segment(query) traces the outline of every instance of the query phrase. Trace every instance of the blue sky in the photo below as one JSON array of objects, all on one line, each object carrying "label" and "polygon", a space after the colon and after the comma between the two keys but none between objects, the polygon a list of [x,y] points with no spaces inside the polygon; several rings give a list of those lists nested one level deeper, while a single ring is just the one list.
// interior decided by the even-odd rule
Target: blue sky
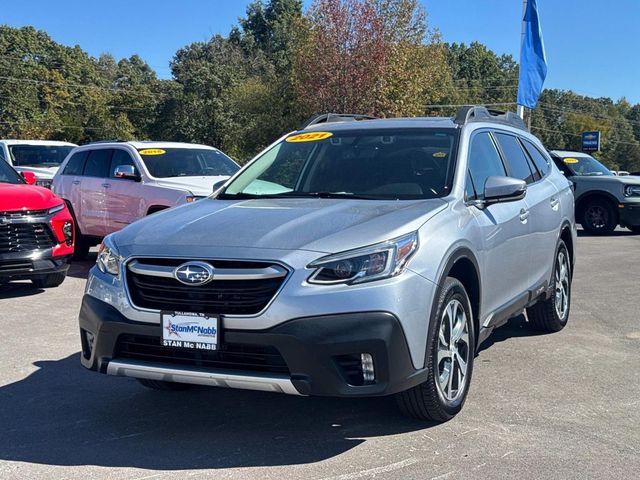
[{"label": "blue sky", "polygon": [[[92,55],[110,52],[118,58],[138,53],[164,78],[170,77],[169,61],[177,49],[191,42],[207,40],[214,33],[226,34],[251,0],[183,0],[179,2],[162,0],[111,0],[104,2],[81,0],[3,0],[0,22],[12,26],[32,25],[49,33],[56,41],[69,45],[78,44]],[[625,97],[634,103],[640,103],[640,0],[616,0],[609,2],[590,0],[538,0],[549,66],[546,87],[571,89],[581,94],[596,96]],[[447,42],[463,42],[480,41],[499,53],[512,53],[517,59],[520,30],[521,0],[421,0],[429,13],[430,26],[437,27]]]}]

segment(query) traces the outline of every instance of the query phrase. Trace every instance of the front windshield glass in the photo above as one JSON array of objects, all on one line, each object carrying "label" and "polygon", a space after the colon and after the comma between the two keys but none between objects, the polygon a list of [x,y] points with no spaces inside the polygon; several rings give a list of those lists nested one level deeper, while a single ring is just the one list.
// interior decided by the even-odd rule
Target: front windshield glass
[{"label": "front windshield glass", "polygon": [[589,156],[577,156],[575,157],[564,157],[562,160],[572,173],[577,176],[613,176],[613,173],[593,157]]},{"label": "front windshield glass", "polygon": [[218,198],[301,197],[349,197],[371,199],[417,199],[442,197],[450,192],[457,133],[456,129],[415,129],[393,130],[387,129],[334,132],[316,132],[292,135],[270,149],[244,170],[225,190]]},{"label": "front windshield glass", "polygon": [[74,147],[65,145],[61,146],[41,145],[11,145],[9,149],[14,167],[15,166],[42,167],[44,168],[53,167],[58,167]]},{"label": "front windshield glass", "polygon": [[148,148],[138,150],[150,174],[157,178],[203,176],[231,176],[240,168],[234,161],[218,150],[187,148]]},{"label": "front windshield glass", "polygon": [[0,160],[0,183],[4,183],[19,184],[24,183],[21,176],[4,160]]}]

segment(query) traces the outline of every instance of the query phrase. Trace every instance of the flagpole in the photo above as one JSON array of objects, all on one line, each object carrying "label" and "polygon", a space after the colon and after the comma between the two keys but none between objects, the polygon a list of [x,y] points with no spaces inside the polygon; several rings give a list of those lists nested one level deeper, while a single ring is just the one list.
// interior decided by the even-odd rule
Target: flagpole
[{"label": "flagpole", "polygon": [[[526,12],[527,0],[522,0],[521,28],[521,32],[520,55],[520,66],[522,63],[522,45],[524,41],[525,33],[525,27],[524,16]],[[517,107],[517,114],[520,118],[524,120],[525,107],[518,104]]]}]

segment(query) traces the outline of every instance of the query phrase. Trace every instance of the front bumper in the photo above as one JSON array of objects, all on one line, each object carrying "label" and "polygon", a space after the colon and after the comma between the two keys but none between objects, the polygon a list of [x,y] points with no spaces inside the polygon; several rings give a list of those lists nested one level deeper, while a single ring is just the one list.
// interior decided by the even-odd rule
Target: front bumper
[{"label": "front bumper", "polygon": [[[125,353],[121,350],[122,338],[135,338],[158,343],[152,347],[156,353],[165,347],[160,347],[160,326],[130,321],[112,306],[85,294],[79,318],[82,347],[81,361],[86,368],[104,373],[142,378],[251,389],[306,395],[339,396],[345,397],[390,395],[410,388],[426,380],[426,371],[414,369],[404,332],[397,318],[390,313],[378,311],[318,316],[294,319],[265,330],[243,330],[225,329],[224,317],[220,352],[212,354],[225,356],[225,350],[257,352],[268,348],[277,353],[286,366],[278,364],[277,371],[266,371],[263,364],[258,371],[247,362],[228,368],[206,368],[201,356],[190,365],[177,364],[169,348],[165,357],[152,356],[151,361]],[[362,352],[372,355],[375,368],[375,382],[361,385],[357,373],[357,360]],[[260,355],[250,353],[255,364]],[[92,345],[86,332],[93,336]]]},{"label": "front bumper", "polygon": [[29,279],[43,275],[59,273],[66,273],[69,268],[70,255],[58,256],[52,256],[50,248],[47,252],[25,252],[6,254],[0,254],[0,283],[15,280],[22,280]]},{"label": "front bumper", "polygon": [[623,203],[618,204],[619,209],[619,213],[620,223],[625,226],[631,226],[635,227],[640,225],[640,201],[637,202]]}]

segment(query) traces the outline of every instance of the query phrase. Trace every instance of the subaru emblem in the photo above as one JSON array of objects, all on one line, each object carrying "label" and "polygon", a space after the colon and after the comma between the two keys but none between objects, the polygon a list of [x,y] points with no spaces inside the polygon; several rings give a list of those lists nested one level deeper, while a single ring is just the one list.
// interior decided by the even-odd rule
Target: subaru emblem
[{"label": "subaru emblem", "polygon": [[214,268],[207,263],[201,262],[187,262],[177,267],[174,271],[174,277],[180,282],[187,285],[199,286],[207,283],[214,279]]}]

